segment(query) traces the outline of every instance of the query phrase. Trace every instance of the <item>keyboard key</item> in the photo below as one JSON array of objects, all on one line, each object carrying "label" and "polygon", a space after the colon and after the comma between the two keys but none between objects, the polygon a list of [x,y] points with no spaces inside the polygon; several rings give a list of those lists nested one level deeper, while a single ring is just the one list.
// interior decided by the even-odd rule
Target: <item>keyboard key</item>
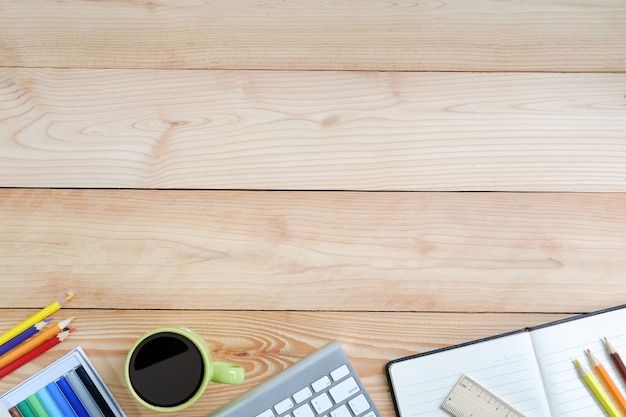
[{"label": "keyboard key", "polygon": [[331,412],[331,417],[353,417],[352,415],[345,405],[342,405],[342,406],[332,411]]},{"label": "keyboard key", "polygon": [[338,381],[349,374],[349,370],[347,366],[348,365],[343,365],[331,372],[331,376],[333,380],[334,381]]},{"label": "keyboard key", "polygon": [[325,393],[323,393],[318,396],[314,398],[311,402],[311,403],[318,415],[328,410],[332,407],[333,404],[329,396]]},{"label": "keyboard key", "polygon": [[294,394],[293,393],[293,397],[297,404],[301,403],[312,396],[312,393],[309,387],[305,387]]},{"label": "keyboard key", "polygon": [[334,341],[276,375],[214,413],[211,417],[382,417],[351,366],[349,361],[338,342]]},{"label": "keyboard key", "polygon": [[315,415],[313,411],[308,403],[305,403],[305,404],[301,406],[293,411],[293,416],[296,417],[315,417]]},{"label": "keyboard key", "polygon": [[335,403],[340,403],[350,397],[357,393],[360,389],[354,378],[351,377],[331,388],[329,391]]},{"label": "keyboard key", "polygon": [[312,387],[315,392],[319,392],[331,385],[331,382],[328,376],[323,376],[323,377],[317,380],[312,383]]},{"label": "keyboard key", "polygon": [[291,399],[287,398],[275,405],[274,408],[277,414],[279,414],[279,415],[284,413],[293,407],[294,405]]},{"label": "keyboard key", "polygon": [[273,411],[269,409],[257,415],[256,417],[275,417],[273,412],[271,412]]},{"label": "keyboard key", "polygon": [[369,403],[363,394],[361,394],[356,397],[348,402],[349,405],[355,415],[359,415],[364,412],[370,408],[370,404]]}]

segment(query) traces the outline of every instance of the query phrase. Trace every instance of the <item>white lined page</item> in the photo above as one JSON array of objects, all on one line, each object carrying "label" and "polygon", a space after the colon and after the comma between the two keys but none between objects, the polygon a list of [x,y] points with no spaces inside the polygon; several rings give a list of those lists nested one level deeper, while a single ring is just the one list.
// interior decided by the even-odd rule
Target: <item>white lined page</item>
[{"label": "white lined page", "polygon": [[393,384],[399,412],[401,417],[449,417],[449,414],[440,407],[446,396],[451,390],[462,374],[467,374],[528,417],[544,417],[550,414],[542,386],[541,378],[528,332],[520,332],[490,340],[418,357],[395,363],[390,366],[389,373]]},{"label": "white lined page", "polygon": [[574,360],[578,359],[591,370],[592,366],[585,352],[588,348],[598,357],[622,393],[626,393],[625,386],[609,356],[602,338],[607,337],[618,350],[624,360],[626,353],[626,309],[618,309],[534,330],[530,333],[537,353],[537,358],[544,381],[544,387],[549,399],[552,417],[605,417],[606,413],[586,386],[574,364]]}]

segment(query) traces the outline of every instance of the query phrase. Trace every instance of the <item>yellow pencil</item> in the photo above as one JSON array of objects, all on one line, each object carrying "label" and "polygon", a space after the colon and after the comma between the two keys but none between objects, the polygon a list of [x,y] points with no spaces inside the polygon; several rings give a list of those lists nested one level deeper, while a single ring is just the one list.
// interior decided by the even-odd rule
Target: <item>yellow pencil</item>
[{"label": "yellow pencil", "polygon": [[41,332],[36,336],[32,338],[0,357],[0,369],[6,366],[47,341],[66,329],[73,319],[73,317],[58,323],[54,326],[46,330]]},{"label": "yellow pencil", "polygon": [[47,306],[32,316],[0,336],[0,345],[5,343],[42,320],[50,316],[61,308],[65,303],[73,298],[74,293],[69,293],[65,299],[60,301],[56,301]]},{"label": "yellow pencil", "polygon": [[594,368],[599,378],[621,411],[626,415],[626,400],[608,373],[605,368],[595,355],[587,348],[587,353]]},{"label": "yellow pencil", "polygon": [[577,358],[575,362],[583,379],[602,406],[606,411],[610,417],[620,417],[622,416],[620,412],[616,407],[606,392],[602,387],[599,382],[587,367],[582,364]]}]

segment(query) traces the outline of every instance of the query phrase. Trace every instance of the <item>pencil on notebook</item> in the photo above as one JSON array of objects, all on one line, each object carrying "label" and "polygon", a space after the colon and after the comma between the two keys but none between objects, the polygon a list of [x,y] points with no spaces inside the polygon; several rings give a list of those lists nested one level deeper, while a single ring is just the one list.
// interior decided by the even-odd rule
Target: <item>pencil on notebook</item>
[{"label": "pencil on notebook", "polygon": [[4,377],[47,351],[48,350],[65,340],[76,328],[71,328],[61,332],[55,336],[19,358],[8,365],[0,369],[0,378]]},{"label": "pencil on notebook", "polygon": [[625,383],[626,381],[626,366],[623,362],[618,352],[611,342],[610,343],[606,337],[604,339],[606,347],[610,357]]},{"label": "pencil on notebook", "polygon": [[31,337],[39,332],[40,330],[44,328],[51,319],[47,318],[39,322],[34,325],[18,335],[11,339],[7,342],[0,346],[0,356],[5,354]]},{"label": "pencil on notebook", "polygon": [[590,370],[577,359],[576,358],[575,362],[583,379],[593,394],[603,407],[610,417],[621,417],[621,414],[611,399]]},{"label": "pencil on notebook", "polygon": [[60,332],[66,329],[73,319],[73,317],[58,323],[54,326],[46,330],[41,332],[36,336],[24,343],[20,345],[0,358],[0,369],[6,366],[50,339],[56,336]]},{"label": "pencil on notebook", "polygon": [[42,320],[50,316],[57,311],[67,302],[73,298],[74,293],[70,291],[65,298],[59,301],[55,301],[30,317],[17,325],[0,336],[0,345],[5,343],[13,338]]},{"label": "pencil on notebook", "polygon": [[606,389],[613,399],[620,410],[626,415],[626,400],[616,385],[611,377],[608,373],[605,368],[595,355],[587,348],[587,353],[589,357],[594,369],[600,380],[603,384]]}]

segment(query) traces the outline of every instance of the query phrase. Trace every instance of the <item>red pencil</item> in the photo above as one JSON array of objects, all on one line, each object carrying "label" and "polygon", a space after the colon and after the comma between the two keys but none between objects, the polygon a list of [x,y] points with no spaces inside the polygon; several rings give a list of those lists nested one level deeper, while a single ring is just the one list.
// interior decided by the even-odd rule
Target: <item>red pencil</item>
[{"label": "red pencil", "polygon": [[63,341],[66,338],[76,329],[71,327],[71,329],[63,331],[24,355],[2,368],[0,368],[0,379],[27,363]]}]

